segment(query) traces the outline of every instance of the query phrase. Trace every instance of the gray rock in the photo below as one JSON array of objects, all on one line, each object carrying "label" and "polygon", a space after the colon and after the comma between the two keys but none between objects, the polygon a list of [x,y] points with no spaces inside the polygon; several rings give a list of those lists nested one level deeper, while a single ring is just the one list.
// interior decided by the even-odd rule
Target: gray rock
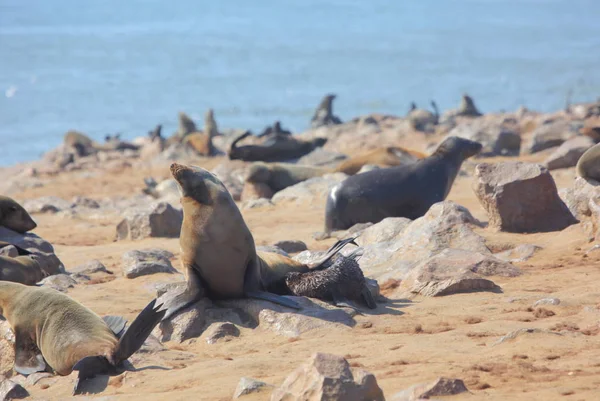
[{"label": "gray rock", "polygon": [[536,245],[530,244],[521,244],[511,249],[501,252],[494,254],[495,257],[502,260],[513,263],[516,262],[523,262],[531,258],[538,250],[542,249],[541,247]]},{"label": "gray rock", "polygon": [[577,132],[569,122],[565,120],[559,120],[557,121],[552,121],[542,125],[534,130],[531,135],[531,138],[526,146],[527,153],[536,153],[550,148],[559,146],[569,139],[577,135]]},{"label": "gray rock", "polygon": [[596,143],[589,137],[585,136],[578,136],[567,140],[563,143],[551,154],[547,157],[543,164],[550,170],[573,167],[576,166],[577,162],[584,152]]},{"label": "gray rock", "polygon": [[432,382],[419,384],[418,384],[393,395],[391,401],[414,401],[430,399],[432,397],[454,395],[469,392],[462,380],[441,377]]},{"label": "gray rock", "polygon": [[217,322],[212,324],[204,331],[203,335],[202,335],[208,344],[213,344],[223,339],[227,339],[229,337],[239,337],[240,332],[237,326],[231,323],[227,322]]},{"label": "gray rock", "polygon": [[496,290],[500,287],[485,277],[494,276],[514,277],[520,274],[520,270],[509,263],[498,259],[492,256],[463,250],[451,249],[446,249],[415,267],[403,280],[399,290],[426,296],[441,296],[464,292]]},{"label": "gray rock", "polygon": [[50,243],[44,240],[35,234],[29,232],[24,234],[20,234],[5,227],[0,227],[0,241],[4,241],[24,249],[47,253],[54,253],[54,249]]},{"label": "gray rock", "polygon": [[316,353],[304,364],[289,375],[280,387],[274,390],[271,397],[271,401],[310,401],[333,400],[356,401],[385,401],[383,392],[379,387],[375,378],[372,374],[358,369],[351,369],[349,363],[342,357],[330,354]]},{"label": "gray rock", "polygon": [[591,181],[588,181],[580,177],[576,177],[572,188],[565,188],[558,192],[561,198],[565,203],[571,212],[578,220],[582,220],[587,217],[590,217],[592,212],[589,207],[589,200],[595,196],[600,195],[600,185]]},{"label": "gray rock", "polygon": [[249,163],[237,160],[233,161],[229,160],[217,166],[211,171],[225,186],[230,193],[233,199],[237,201],[241,200],[241,196],[243,191],[247,168]]},{"label": "gray rock", "polygon": [[325,200],[330,190],[345,179],[347,175],[343,173],[334,173],[332,174],[326,174],[321,177],[315,177],[292,186],[288,187],[283,190],[276,193],[271,200],[274,204],[291,201],[302,202],[316,201],[317,202]]},{"label": "gray rock", "polygon": [[301,252],[307,250],[307,247],[305,243],[301,241],[297,240],[283,240],[285,241],[280,241],[274,244],[274,246],[279,248],[283,250],[284,252],[289,253],[296,253]]},{"label": "gray rock", "polygon": [[125,277],[130,279],[145,275],[148,275],[158,273],[176,273],[177,271],[172,265],[169,259],[175,255],[167,251],[159,249],[147,249],[145,250],[135,250],[129,251],[122,255],[122,270]]},{"label": "gray rock", "polygon": [[19,253],[18,249],[14,246],[13,245],[10,245],[0,248],[0,254],[1,256],[12,257],[12,258],[16,257],[20,254]]},{"label": "gray rock", "polygon": [[69,288],[73,288],[77,282],[77,281],[67,274],[57,274],[45,278],[37,284],[41,286],[51,288],[61,292],[66,292]]},{"label": "gray rock", "polygon": [[272,200],[264,198],[261,198],[257,199],[253,199],[246,202],[242,205],[242,210],[252,209],[257,208],[272,207],[275,205],[270,201]]},{"label": "gray rock", "polygon": [[243,396],[248,394],[260,392],[266,388],[270,388],[275,387],[264,382],[253,379],[252,378],[242,377],[239,382],[233,395],[233,399],[237,399]]},{"label": "gray rock", "polygon": [[79,196],[77,196],[73,198],[73,200],[71,206],[73,208],[84,207],[82,208],[96,209],[100,208],[100,204],[95,200],[90,198]]},{"label": "gray rock", "polygon": [[179,236],[183,219],[183,215],[182,211],[174,208],[169,204],[164,202],[160,202],[145,208],[136,209],[127,213],[125,218],[117,225],[117,240],[132,239],[132,240],[141,239],[149,237],[166,237],[175,238]]},{"label": "gray rock", "polygon": [[533,303],[533,307],[535,307],[543,305],[558,305],[561,303],[560,299],[556,298],[542,298]]},{"label": "gray rock", "polygon": [[25,398],[29,396],[29,394],[25,388],[11,380],[7,379],[3,379],[0,383],[0,401],[19,399]]},{"label": "gray rock", "polygon": [[532,334],[542,334],[557,335],[559,336],[563,334],[546,330],[535,328],[524,328],[515,330],[503,336],[491,345],[495,346],[515,339],[520,336]]},{"label": "gray rock", "polygon": [[256,251],[275,253],[288,257],[289,257],[289,254],[280,248],[276,246],[260,246],[256,247]]},{"label": "gray rock", "polygon": [[359,245],[364,246],[395,240],[398,235],[401,235],[412,221],[409,219],[401,217],[389,217],[364,229],[356,241]]},{"label": "gray rock", "polygon": [[482,119],[476,119],[459,124],[448,133],[448,137],[453,136],[457,136],[481,143],[483,147],[481,153],[482,156],[519,156],[521,145],[521,137],[515,128],[508,126],[503,126],[501,122]]},{"label": "gray rock", "polygon": [[56,213],[63,210],[70,209],[71,203],[61,198],[54,196],[45,196],[36,199],[28,200],[23,203],[23,207],[31,214],[40,213]]},{"label": "gray rock", "polygon": [[110,273],[104,265],[100,261],[96,260],[93,260],[77,266],[71,269],[71,273],[83,274],[106,273]]},{"label": "gray rock", "polygon": [[331,167],[346,159],[348,157],[341,153],[323,149],[324,148],[319,147],[314,150],[308,154],[301,157],[297,162],[300,166],[301,165],[324,166]]},{"label": "gray rock", "polygon": [[508,162],[495,164],[484,163],[477,165],[473,187],[477,197],[489,216],[489,227],[510,232],[538,232],[559,231],[576,222],[575,218],[558,195],[556,185],[548,170],[544,167],[538,164],[518,162]]}]

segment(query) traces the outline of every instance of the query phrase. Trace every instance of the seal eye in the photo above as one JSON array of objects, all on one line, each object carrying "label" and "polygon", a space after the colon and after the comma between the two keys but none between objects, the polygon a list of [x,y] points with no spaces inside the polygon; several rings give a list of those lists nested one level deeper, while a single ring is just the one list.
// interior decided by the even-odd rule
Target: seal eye
[{"label": "seal eye", "polygon": [[18,211],[18,210],[17,206],[10,206],[10,211],[14,211],[14,212]]}]

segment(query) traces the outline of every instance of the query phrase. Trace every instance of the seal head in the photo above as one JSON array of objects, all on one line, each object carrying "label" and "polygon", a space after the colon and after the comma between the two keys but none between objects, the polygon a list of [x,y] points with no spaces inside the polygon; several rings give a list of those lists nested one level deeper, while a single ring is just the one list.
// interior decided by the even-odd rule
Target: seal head
[{"label": "seal head", "polygon": [[22,234],[28,231],[35,229],[38,226],[25,209],[21,205],[11,198],[4,196],[0,196],[0,225]]}]

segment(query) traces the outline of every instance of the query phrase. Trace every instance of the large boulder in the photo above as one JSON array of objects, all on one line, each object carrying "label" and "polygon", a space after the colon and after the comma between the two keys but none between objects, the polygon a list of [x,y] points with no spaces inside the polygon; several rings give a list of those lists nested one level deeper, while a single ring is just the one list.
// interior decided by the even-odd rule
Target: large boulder
[{"label": "large boulder", "polygon": [[276,193],[272,198],[272,202],[276,204],[288,201],[305,202],[309,202],[314,201],[318,202],[326,200],[327,195],[332,188],[347,178],[347,175],[343,173],[334,173],[332,174],[327,174],[321,177],[315,177],[284,189]]},{"label": "large boulder", "polygon": [[569,139],[577,135],[576,127],[566,120],[557,120],[545,123],[538,127],[530,134],[530,138],[525,148],[528,153],[536,153],[550,148],[559,146]]},{"label": "large boulder", "polygon": [[548,156],[544,162],[544,165],[550,170],[565,168],[576,166],[577,162],[584,152],[596,143],[589,137],[585,136],[577,136],[566,141],[559,146],[553,153]]},{"label": "large boulder", "polygon": [[493,276],[513,277],[520,274],[520,270],[509,263],[488,254],[455,249],[446,249],[415,267],[403,280],[398,290],[425,296],[441,296],[464,292],[470,292],[492,290],[496,290],[500,287],[486,277]]},{"label": "large boulder", "polygon": [[312,355],[308,361],[289,375],[280,387],[274,390],[271,397],[271,401],[323,401],[327,400],[360,401],[385,401],[383,392],[377,383],[375,376],[363,370],[350,368],[348,361],[342,357],[330,354],[317,353]]},{"label": "large boulder", "polygon": [[575,218],[558,195],[556,185],[549,171],[544,167],[538,164],[519,162],[507,162],[495,164],[483,163],[476,166],[473,188],[480,202],[487,212],[489,219],[489,227],[508,232],[538,232],[559,231],[576,222]]},{"label": "large boulder", "polygon": [[160,249],[147,249],[145,250],[134,250],[126,252],[122,256],[122,270],[125,277],[130,279],[145,275],[148,275],[158,273],[175,273],[178,271],[172,267],[170,260],[174,255],[168,251]]},{"label": "large boulder", "polygon": [[160,202],[147,207],[134,209],[128,212],[123,220],[117,225],[116,234],[116,240],[130,239],[135,240],[150,237],[166,237],[175,238],[179,236],[183,219],[183,214],[181,210],[176,209],[168,203],[164,202]]}]

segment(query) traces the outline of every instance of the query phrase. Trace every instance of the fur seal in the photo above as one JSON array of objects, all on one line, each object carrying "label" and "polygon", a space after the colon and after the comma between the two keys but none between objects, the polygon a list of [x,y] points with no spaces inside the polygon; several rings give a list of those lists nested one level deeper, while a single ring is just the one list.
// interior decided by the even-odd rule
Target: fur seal
[{"label": "fur seal", "polygon": [[461,103],[459,107],[456,111],[454,115],[459,116],[474,117],[478,117],[483,115],[479,111],[475,105],[473,100],[468,94],[464,93],[462,96]]},{"label": "fur seal", "polygon": [[600,182],[600,144],[596,144],[584,152],[582,156],[579,159],[576,166],[576,172],[578,176],[583,178],[587,180],[592,180]]},{"label": "fur seal", "polygon": [[15,335],[15,370],[24,375],[51,369],[60,375],[68,375],[74,370],[80,371],[73,393],[78,395],[85,380],[97,374],[106,374],[117,373],[122,363],[140,348],[145,340],[164,315],[165,311],[157,311],[154,300],[148,304],[125,331],[125,319],[114,316],[101,318],[92,311],[66,295],[53,289],[27,286],[18,283],[0,282],[0,314],[8,320]]},{"label": "fur seal", "polygon": [[266,127],[257,137],[261,138],[266,136],[273,135],[292,135],[291,131],[282,129],[280,121],[275,121],[275,123],[271,126]]},{"label": "fur seal", "polygon": [[449,137],[443,141],[432,155],[412,164],[371,171],[349,177],[330,191],[327,200],[325,218],[325,233],[335,230],[345,230],[358,223],[376,223],[387,217],[403,217],[415,219],[425,214],[432,204],[445,200],[463,161],[479,152],[483,148],[480,143],[457,137]]},{"label": "fur seal", "polygon": [[431,105],[434,113],[424,109],[418,109],[414,103],[412,103],[410,112],[407,117],[411,125],[415,130],[420,131],[428,131],[432,130],[434,126],[438,124],[440,115],[435,101],[431,101]]},{"label": "fur seal", "polygon": [[327,139],[323,138],[317,138],[307,141],[301,141],[287,135],[280,135],[271,137],[267,141],[260,145],[252,145],[238,146],[238,143],[253,134],[249,131],[246,132],[234,140],[231,144],[228,155],[231,160],[258,161],[273,162],[289,160],[299,158],[311,152],[318,147],[322,147],[326,143]]},{"label": "fur seal", "polygon": [[219,135],[218,127],[216,121],[214,117],[214,111],[211,107],[206,111],[204,121],[204,132],[209,134],[208,135],[212,138],[213,138]]},{"label": "fur seal", "polygon": [[315,298],[331,302],[338,306],[347,306],[355,308],[350,302],[352,301],[364,304],[371,309],[375,309],[377,306],[371,292],[367,286],[364,275],[357,261],[362,251],[361,247],[356,249],[348,257],[338,253],[331,266],[323,265],[309,272],[290,272],[285,275],[285,285],[291,294]]},{"label": "fur seal", "polygon": [[299,165],[288,163],[273,163],[255,162],[248,168],[245,181],[256,184],[265,183],[274,193],[296,184],[302,182],[311,178],[321,176],[329,171],[328,169],[310,166]]},{"label": "fur seal", "polygon": [[42,260],[43,256],[26,252],[29,254],[22,254],[22,249],[17,247],[20,255],[15,257],[0,256],[0,281],[7,281],[19,283],[30,286],[34,285],[46,277],[57,272],[52,273],[48,272],[44,269],[45,265]]},{"label": "fur seal", "polygon": [[[275,272],[290,269],[303,269],[297,262],[283,256],[272,254],[261,257],[257,253],[253,237],[232,197],[220,180],[210,172],[199,167],[173,163],[170,168],[172,175],[177,182],[180,191],[184,217],[180,235],[181,261],[187,283],[186,289],[182,293],[174,295],[166,292],[159,300],[167,310],[166,319],[182,308],[205,296],[212,299],[242,298],[246,297],[266,300],[297,309],[301,308],[297,303],[274,293],[268,292],[277,278]],[[340,250],[339,246],[332,248],[316,266],[327,261]]]},{"label": "fur seal", "polygon": [[174,135],[180,142],[186,135],[187,135],[193,132],[197,132],[198,130],[194,122],[187,114],[183,112],[178,112],[178,129]]},{"label": "fur seal", "polygon": [[23,234],[28,231],[35,229],[37,225],[26,210],[18,203],[13,199],[9,197],[0,195],[0,225],[17,232]]},{"label": "fur seal", "polygon": [[111,136],[109,135],[105,137],[106,143],[101,144],[97,143],[87,136],[77,131],[70,130],[65,134],[64,141],[65,146],[74,150],[76,155],[80,157],[88,156],[96,153],[99,151],[109,151],[134,150],[138,150],[140,146],[120,140],[120,135]]},{"label": "fur seal", "polygon": [[425,155],[416,151],[399,147],[389,146],[372,149],[345,160],[332,171],[337,172],[342,172],[348,175],[355,175],[365,165],[370,164],[385,167],[397,166],[414,162],[425,157]]},{"label": "fur seal", "polygon": [[311,128],[315,129],[322,126],[331,125],[335,125],[343,123],[338,117],[333,114],[333,100],[337,97],[334,93],[325,95],[316,109],[311,119]]}]

